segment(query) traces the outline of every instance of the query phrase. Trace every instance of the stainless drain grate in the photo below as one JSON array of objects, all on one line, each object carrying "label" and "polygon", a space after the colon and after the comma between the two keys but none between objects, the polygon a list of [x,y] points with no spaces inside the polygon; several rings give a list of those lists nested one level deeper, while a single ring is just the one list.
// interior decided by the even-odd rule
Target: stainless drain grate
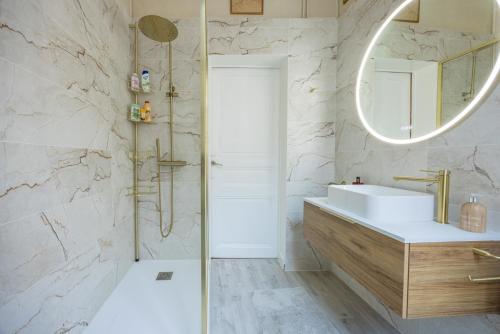
[{"label": "stainless drain grate", "polygon": [[172,276],[173,276],[173,272],[159,272],[157,276],[156,280],[171,280]]}]

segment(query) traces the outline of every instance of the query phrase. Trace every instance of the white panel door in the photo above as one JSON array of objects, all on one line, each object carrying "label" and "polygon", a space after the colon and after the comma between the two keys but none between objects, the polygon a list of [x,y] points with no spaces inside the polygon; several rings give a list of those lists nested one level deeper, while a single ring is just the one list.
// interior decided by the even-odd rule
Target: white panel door
[{"label": "white panel door", "polygon": [[376,71],[375,89],[374,112],[373,114],[374,128],[380,133],[388,137],[402,139],[406,139],[410,138],[411,130],[411,73],[406,73],[388,72]]},{"label": "white panel door", "polygon": [[277,175],[278,165],[278,121],[280,106],[280,69],[264,68],[213,68],[211,72],[210,87],[210,152],[212,161],[210,172],[210,234],[211,258],[275,258],[278,254]]}]

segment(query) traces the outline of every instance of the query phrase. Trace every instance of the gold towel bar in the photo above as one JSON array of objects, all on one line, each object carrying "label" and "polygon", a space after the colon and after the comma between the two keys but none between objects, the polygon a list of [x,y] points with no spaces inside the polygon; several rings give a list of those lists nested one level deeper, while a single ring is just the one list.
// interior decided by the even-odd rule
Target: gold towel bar
[{"label": "gold towel bar", "polygon": [[472,249],[474,254],[478,255],[495,259],[500,260],[500,256],[493,255],[493,254],[485,250],[480,249],[476,248],[474,248]]}]

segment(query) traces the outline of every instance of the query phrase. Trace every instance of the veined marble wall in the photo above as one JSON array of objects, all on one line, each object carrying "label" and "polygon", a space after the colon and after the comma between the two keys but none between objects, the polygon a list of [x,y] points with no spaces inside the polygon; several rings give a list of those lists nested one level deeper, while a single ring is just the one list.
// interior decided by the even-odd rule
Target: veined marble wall
[{"label": "veined marble wall", "polygon": [[[288,125],[287,166],[287,242],[286,269],[322,269],[319,257],[302,238],[302,224],[303,198],[309,196],[322,196],[326,194],[326,186],[334,172],[334,124],[336,61],[336,19],[273,19],[233,17],[221,19],[210,19],[208,26],[209,53],[223,55],[268,54],[288,56],[288,90],[289,100],[287,118]],[[200,245],[199,226],[199,103],[198,20],[183,19],[174,21],[179,29],[179,38],[173,42],[174,60],[174,80],[180,96],[175,102],[174,121],[175,149],[176,159],[188,160],[188,166],[176,169],[175,194],[175,206],[176,218],[173,233],[168,239],[162,241],[159,235],[157,200],[155,196],[141,200],[141,215],[147,219],[142,221],[142,256],[154,258],[198,258]],[[167,49],[159,44],[145,41],[141,37],[141,64],[152,70],[154,94],[151,98],[156,115],[155,121],[160,124],[149,127],[141,132],[141,148],[146,151],[154,149],[154,139],[159,137],[166,153],[168,144],[167,113],[168,103],[165,93],[168,84],[167,69]],[[156,169],[153,156],[141,169],[141,181],[146,182],[155,181]],[[163,175],[164,203],[168,203],[168,174]],[[169,216],[167,211],[164,217],[168,223]]]},{"label": "veined marble wall", "polygon": [[[399,4],[401,0],[356,0],[339,19],[339,42],[337,76],[336,156],[336,180],[350,180],[359,175],[368,183],[404,187],[420,190],[426,190],[426,186],[413,183],[395,183],[392,178],[395,175],[418,175],[420,169],[451,169],[451,219],[457,219],[459,207],[466,200],[471,192],[480,194],[480,199],[489,209],[489,223],[493,226],[500,216],[500,163],[498,159],[500,152],[500,141],[498,135],[500,131],[500,89],[496,89],[492,96],[463,124],[441,136],[428,142],[409,146],[393,146],[378,141],[366,132],[358,118],[355,106],[354,88],[358,67],[366,47],[374,34],[392,8]],[[500,333],[500,316],[493,315],[417,320],[403,320],[380,304],[375,298],[334,265],[334,271],[399,330],[404,334],[417,333]]]},{"label": "veined marble wall", "polygon": [[80,333],[130,265],[133,258],[132,200],[126,194],[132,181],[132,165],[128,155],[131,145],[132,129],[126,118],[127,106],[131,100],[127,87],[130,58],[130,45],[128,9],[112,0],[94,1],[86,0],[68,1],[2,0],[0,7],[0,116],[0,333]]},{"label": "veined marble wall", "polygon": [[319,270],[327,267],[320,255],[313,250],[303,237],[303,197],[326,196],[326,187],[334,173],[334,152],[335,138],[334,133],[337,37],[337,20],[333,18],[327,19],[271,19],[249,18],[233,18],[229,19],[209,19],[209,54],[263,54],[288,55],[287,153],[287,174],[286,178],[287,214],[285,266],[287,270]]}]

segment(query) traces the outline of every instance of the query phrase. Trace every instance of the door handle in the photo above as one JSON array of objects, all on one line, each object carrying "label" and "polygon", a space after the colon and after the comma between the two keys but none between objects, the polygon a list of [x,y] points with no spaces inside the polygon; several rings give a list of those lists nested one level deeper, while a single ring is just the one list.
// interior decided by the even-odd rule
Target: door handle
[{"label": "door handle", "polygon": [[216,166],[221,167],[224,165],[221,163],[219,163],[213,160],[212,159],[211,163],[212,166]]}]

